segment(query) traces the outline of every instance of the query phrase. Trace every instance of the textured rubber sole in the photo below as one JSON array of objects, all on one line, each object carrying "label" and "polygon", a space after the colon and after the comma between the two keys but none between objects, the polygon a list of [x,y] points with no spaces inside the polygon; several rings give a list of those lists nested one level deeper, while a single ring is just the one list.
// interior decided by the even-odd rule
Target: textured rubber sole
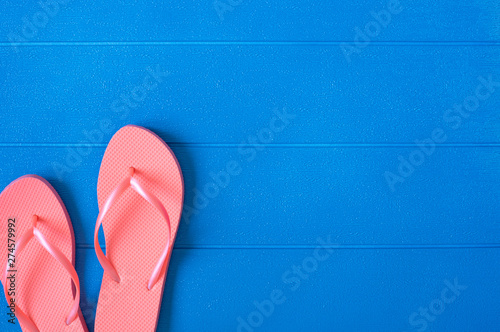
[{"label": "textured rubber sole", "polygon": [[[66,325],[66,320],[74,301],[74,289],[70,276],[60,263],[49,254],[36,239],[32,239],[16,259],[15,299],[17,306],[27,314],[41,332],[51,332],[56,331],[67,332],[88,331],[80,309],[78,316],[70,325]],[[3,227],[0,231],[3,239],[0,246],[1,268],[2,276],[7,262],[8,253],[7,243],[8,233],[7,224],[9,219],[15,220],[15,239],[19,239],[31,226],[32,216],[36,214],[40,218],[37,227],[46,238],[63,253],[74,266],[75,244],[73,228],[67,211],[61,199],[53,187],[44,179],[35,175],[27,175],[17,179],[7,186],[0,195],[0,219]],[[28,332],[27,328],[21,325],[22,330]]]},{"label": "textured rubber sole", "polygon": [[166,223],[158,211],[136,192],[129,187],[111,208],[103,220],[103,228],[105,236],[107,257],[113,265],[121,279],[119,284],[104,272],[96,313],[95,332],[126,331],[155,331],[162,299],[166,274],[181,215],[184,196],[184,187],[182,175],[177,159],[165,142],[149,130],[136,126],[130,125],[120,129],[112,138],[103,157],[98,180],[98,201],[100,210],[111,192],[127,175],[130,167],[134,167],[136,171],[134,177],[147,189],[158,198],[165,207],[169,215],[171,226],[171,247],[161,277],[150,291],[147,287],[149,278],[167,242],[168,230]]}]

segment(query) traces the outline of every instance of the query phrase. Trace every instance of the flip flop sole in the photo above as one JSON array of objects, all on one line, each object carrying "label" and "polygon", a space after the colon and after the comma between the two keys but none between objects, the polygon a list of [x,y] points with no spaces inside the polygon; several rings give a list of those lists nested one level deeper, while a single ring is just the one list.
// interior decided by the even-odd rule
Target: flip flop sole
[{"label": "flip flop sole", "polygon": [[[74,301],[74,289],[71,278],[63,266],[46,251],[38,241],[33,238],[15,259],[15,280],[13,289],[15,293],[15,303],[26,313],[41,332],[50,331],[72,332],[88,331],[80,310],[77,317],[70,325],[66,325],[66,319]],[[0,247],[1,267],[2,276],[7,263],[9,234],[7,226],[9,222],[15,225],[12,239],[19,239],[25,232],[30,230],[33,215],[39,215],[37,227],[46,238],[59,249],[74,266],[75,244],[73,229],[69,216],[61,199],[53,187],[44,179],[35,175],[26,175],[10,183],[0,195],[0,217],[2,228],[0,232],[3,236]],[[26,327],[21,325],[22,331],[28,331]]]},{"label": "flip flop sole", "polygon": [[108,197],[117,185],[127,176],[130,166],[136,169],[134,177],[147,189],[160,200],[168,213],[171,225],[171,246],[160,278],[151,290],[148,290],[148,281],[157,262],[167,243],[168,229],[166,222],[158,211],[136,192],[129,187],[112,206],[102,221],[106,244],[106,254],[122,281],[118,283],[104,272],[96,313],[95,332],[120,331],[155,331],[162,299],[166,273],[181,216],[184,193],[183,179],[179,165],[173,153],[163,140],[149,130],[136,126],[130,125],[120,129],[112,138],[107,148],[102,161],[98,181],[98,196],[99,208],[102,209]]}]

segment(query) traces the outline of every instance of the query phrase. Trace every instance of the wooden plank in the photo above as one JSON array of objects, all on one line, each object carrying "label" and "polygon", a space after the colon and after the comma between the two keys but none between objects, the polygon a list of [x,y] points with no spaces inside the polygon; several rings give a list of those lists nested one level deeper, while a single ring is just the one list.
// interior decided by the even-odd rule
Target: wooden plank
[{"label": "wooden plank", "polygon": [[[246,147],[244,151],[253,153],[240,154],[236,148],[174,146],[173,149],[179,159],[184,175],[186,190],[184,218],[175,245],[184,247],[222,245],[307,245],[315,241],[317,234],[333,234],[337,243],[357,245],[435,245],[498,244],[499,224],[500,155],[497,149],[476,147],[462,148],[438,148],[401,182],[395,183],[395,191],[391,190],[384,176],[386,170],[398,175],[399,155],[408,161],[415,148],[350,148],[258,147]],[[48,179],[59,192],[67,206],[74,225],[77,244],[91,244],[95,220],[98,213],[96,194],[97,177],[104,147],[90,149],[87,156],[74,159],[77,148],[51,147],[5,147],[0,149],[1,187],[25,173],[36,173]],[[236,163],[239,174],[226,176],[228,163]],[[68,172],[56,172],[53,166],[57,163],[57,169],[66,167]]]},{"label": "wooden plank", "polygon": [[[5,1],[0,16],[1,28],[0,41],[20,40],[31,42],[36,41],[232,41],[351,41],[355,39],[357,26],[363,31],[367,28],[372,29],[370,40],[381,41],[500,41],[499,10],[497,0],[472,0],[467,2],[422,0],[418,2],[379,0],[339,2],[324,0],[305,4],[297,0],[286,1],[272,0],[261,2],[242,0],[232,1],[228,0],[195,2],[191,3],[174,1],[154,2],[143,0],[133,1],[82,2],[66,0],[59,0],[63,5],[56,7],[47,5],[45,10],[36,2],[21,5],[15,1]],[[52,0],[43,0],[43,4]]]},{"label": "wooden plank", "polygon": [[[491,268],[500,258],[498,249],[360,250],[340,249],[330,251],[323,250],[316,252],[323,261],[315,259],[315,248],[288,250],[237,249],[233,250],[174,250],[168,274],[159,321],[158,331],[215,330],[237,330],[239,317],[248,322],[254,320],[253,331],[303,330],[325,331],[340,330],[387,331],[388,324],[397,331],[413,331],[424,326],[431,330],[449,330],[458,331],[485,330],[500,324],[498,313],[500,309],[499,287],[500,269]],[[78,249],[76,269],[80,276],[83,290],[81,304],[86,321],[92,332],[102,272],[93,249]],[[272,313],[266,316],[258,314],[254,301],[262,304],[274,298],[279,300]],[[418,314],[420,308],[429,308],[433,303],[435,308],[426,310],[433,322]],[[455,289],[457,293],[445,290],[455,283],[466,289]],[[2,318],[0,328],[14,331]],[[298,273],[294,273],[293,266],[304,266]],[[140,315],[140,309],[132,308],[134,315]],[[0,306],[5,307],[5,299],[1,297]],[[410,325],[410,316],[416,311],[416,315]],[[280,297],[276,297],[275,289],[282,292]],[[443,295],[451,303],[443,303]],[[328,236],[321,234],[322,239],[327,240]],[[439,307],[441,302],[445,309]]]},{"label": "wooden plank", "polygon": [[[6,111],[1,113],[0,118],[6,129],[0,132],[0,143],[86,143],[91,142],[106,143],[117,128],[130,123],[137,123],[158,128],[174,143],[240,143],[270,125],[276,111],[285,109],[296,116],[290,124],[275,137],[275,142],[308,144],[339,143],[411,143],[430,137],[435,128],[443,128],[447,133],[446,143],[491,143],[500,141],[500,119],[497,112],[500,107],[500,47],[456,46],[428,47],[396,46],[375,46],[366,48],[350,66],[334,47],[286,46],[202,46],[26,47],[18,58],[9,58],[6,48],[0,48],[0,58],[11,59],[1,78],[0,101]],[[100,129],[112,124],[114,130]],[[91,135],[97,131],[106,131],[100,135]],[[142,88],[145,81],[151,90]],[[476,93],[482,97],[477,101]]]}]

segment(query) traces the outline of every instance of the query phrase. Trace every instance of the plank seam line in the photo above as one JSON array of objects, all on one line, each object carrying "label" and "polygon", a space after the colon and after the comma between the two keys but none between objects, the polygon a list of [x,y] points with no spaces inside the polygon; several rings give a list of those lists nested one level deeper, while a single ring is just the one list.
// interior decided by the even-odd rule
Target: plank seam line
[{"label": "plank seam line", "polygon": [[[325,246],[325,248],[336,249],[340,250],[341,249],[464,249],[487,248],[500,248],[500,243],[486,243],[484,244],[418,244],[396,245],[387,244],[375,245],[344,244]],[[178,245],[173,247],[176,249],[194,250],[203,249],[223,249],[227,250],[248,249],[314,249],[318,247],[317,245]],[[77,244],[75,248],[84,249],[94,249],[93,244]]]},{"label": "plank seam line", "polygon": [[[355,43],[351,40],[345,40],[343,41],[60,41],[18,42],[14,43],[8,42],[0,42],[0,47],[23,47],[56,46],[338,46],[344,43]],[[500,41],[372,41],[369,46],[500,46]]]},{"label": "plank seam line", "polygon": [[[366,148],[414,148],[416,143],[273,143],[271,144],[257,144],[261,147],[278,148]],[[0,143],[0,147],[7,148],[32,148],[36,147],[47,148],[84,147],[103,148],[107,148],[107,143],[21,143]],[[179,147],[202,147],[221,148],[226,147],[230,148],[247,147],[251,147],[255,145],[251,144],[219,143],[191,143],[167,142],[170,146]],[[436,148],[455,148],[460,147],[467,148],[488,147],[492,147],[496,148],[500,147],[500,143],[486,142],[482,143],[453,143],[437,144]]]}]

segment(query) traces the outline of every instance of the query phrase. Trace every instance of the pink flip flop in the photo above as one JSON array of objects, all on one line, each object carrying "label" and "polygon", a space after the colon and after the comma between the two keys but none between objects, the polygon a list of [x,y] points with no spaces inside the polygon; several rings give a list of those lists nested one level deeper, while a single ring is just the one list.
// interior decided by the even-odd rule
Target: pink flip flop
[{"label": "pink flip flop", "polygon": [[[79,307],[80,293],[79,279],[74,268],[75,242],[72,225],[64,204],[55,190],[47,181],[37,175],[26,175],[10,183],[0,195],[0,219],[5,227],[0,231],[5,235],[0,246],[1,278],[8,305],[20,324],[23,331],[59,332],[88,331]],[[14,316],[10,315],[11,322],[15,323]]]},{"label": "pink flip flop", "polygon": [[[98,181],[98,200],[100,212],[95,227],[94,242],[96,253],[104,271],[97,308],[95,323],[95,332],[124,331],[156,331],[166,275],[181,215],[184,195],[183,180],[179,164],[173,153],[163,140],[149,130],[137,126],[129,125],[120,129],[112,138],[105,152],[101,165]],[[98,243],[98,232],[102,223],[106,244],[106,256]]]}]

